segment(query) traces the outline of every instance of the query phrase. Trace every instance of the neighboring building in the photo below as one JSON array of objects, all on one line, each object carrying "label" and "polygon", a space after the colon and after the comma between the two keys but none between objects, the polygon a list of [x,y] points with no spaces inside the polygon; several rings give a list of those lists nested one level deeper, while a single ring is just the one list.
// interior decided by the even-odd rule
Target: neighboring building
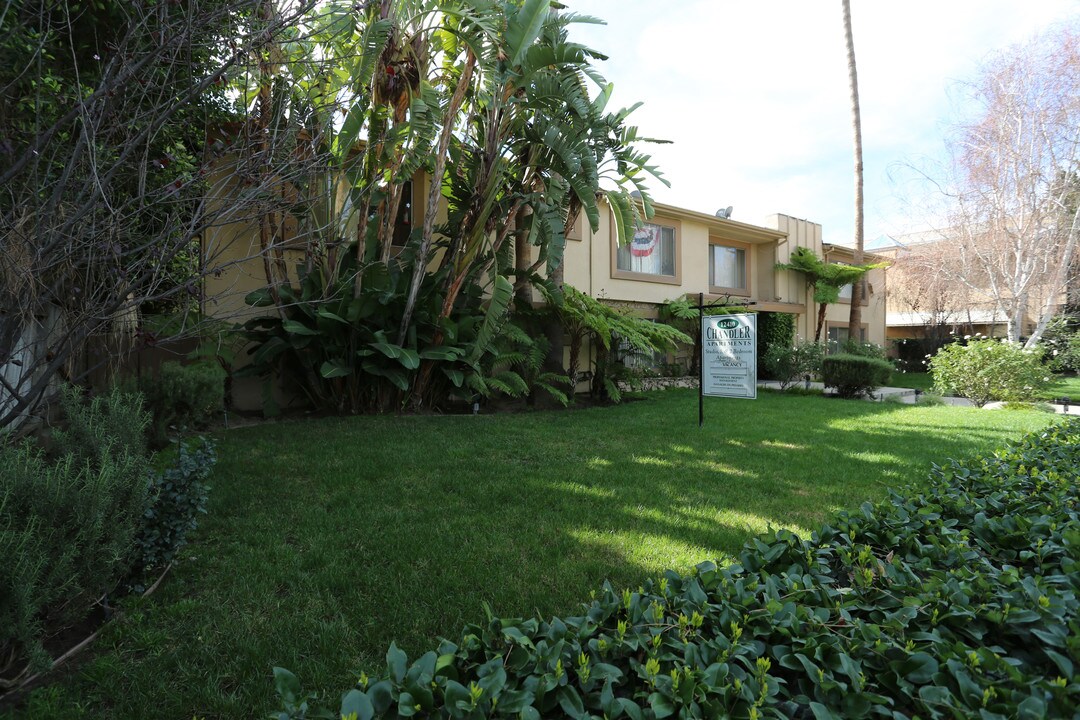
[{"label": "neighboring building", "polygon": [[[886,336],[889,342],[914,340],[925,341],[934,347],[954,336],[979,335],[990,337],[1007,336],[1008,318],[995,302],[990,292],[962,285],[943,268],[955,260],[956,249],[947,240],[945,231],[929,231],[879,239],[874,243],[873,253],[892,262],[889,291],[886,295]],[[1035,328],[1038,318],[1033,315],[1042,309],[1046,296],[1035,290],[1020,325],[1020,336],[1027,336]],[[1057,304],[1062,305],[1066,298],[1062,297]]]}]

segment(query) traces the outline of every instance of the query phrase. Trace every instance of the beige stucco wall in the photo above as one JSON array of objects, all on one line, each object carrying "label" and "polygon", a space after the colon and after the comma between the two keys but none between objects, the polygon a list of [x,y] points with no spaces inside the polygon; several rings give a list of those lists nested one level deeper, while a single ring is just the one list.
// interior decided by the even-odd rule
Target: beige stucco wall
[{"label": "beige stucco wall", "polygon": [[[787,236],[786,241],[781,241],[777,250],[778,263],[787,263],[791,254],[797,247],[807,247],[824,259],[839,262],[852,262],[853,258],[849,249],[840,246],[827,244],[823,241],[821,224],[781,214],[769,216],[765,223],[784,231]],[[866,325],[868,341],[881,345],[886,343],[886,332],[885,328],[887,287],[887,268],[871,270],[867,276],[869,295],[862,309],[862,323]],[[806,287],[806,282],[801,273],[790,271],[777,271],[777,294],[788,301],[800,303],[806,310],[797,318],[796,335],[805,339],[812,339],[816,328],[818,309]],[[829,306],[826,311],[826,324],[822,331],[822,339],[827,339],[827,328],[832,324],[847,326],[850,312],[850,304],[844,300]],[[880,258],[868,257],[866,262],[878,262]]]},{"label": "beige stucco wall", "polygon": [[[210,178],[209,216],[220,219],[202,234],[202,255],[206,274],[204,282],[204,312],[217,319],[229,322],[240,322],[265,313],[265,309],[250,307],[243,301],[248,294],[267,285],[259,236],[259,216],[249,195],[255,191],[242,184],[237,175],[235,164],[230,158],[220,162]],[[411,199],[413,228],[418,230],[423,224],[430,181],[425,174],[419,172],[414,180]],[[297,268],[305,259],[303,251],[298,245],[282,250],[290,282],[298,282]],[[278,213],[274,220],[282,226],[281,237],[294,239],[303,230],[294,215]],[[338,211],[344,207],[348,190],[344,182],[339,182],[332,189]],[[355,238],[359,219],[355,213],[347,213],[348,218],[343,235],[347,238]],[[435,219],[436,224],[446,221],[446,204],[440,204]],[[316,222],[328,222],[327,211],[316,208]],[[432,257],[430,265],[433,270],[442,260],[441,250]]]},{"label": "beige stucco wall", "polygon": [[[601,201],[599,226],[594,232],[585,220],[579,223],[580,239],[567,239],[564,278],[566,282],[594,297],[617,301],[632,301],[658,304],[687,295],[694,297],[703,292],[712,302],[726,297],[730,302],[737,302],[742,298],[769,305],[765,309],[801,312],[804,305],[794,305],[802,296],[795,290],[778,292],[778,271],[774,269],[785,230],[751,225],[660,204],[650,222],[676,228],[676,278],[648,277],[627,278],[615,268],[613,260],[616,246],[616,232],[611,208]],[[711,293],[709,282],[710,243],[729,244],[746,249],[749,294],[745,296]],[[792,306],[779,308],[778,303]]]}]

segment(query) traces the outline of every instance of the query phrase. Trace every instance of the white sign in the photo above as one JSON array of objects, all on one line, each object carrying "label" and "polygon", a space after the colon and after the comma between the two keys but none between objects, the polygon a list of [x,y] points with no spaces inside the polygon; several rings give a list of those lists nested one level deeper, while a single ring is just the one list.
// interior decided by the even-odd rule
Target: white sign
[{"label": "white sign", "polygon": [[702,358],[701,369],[702,394],[707,396],[730,397],[757,399],[757,354],[756,350],[757,318],[755,314],[732,314],[701,317]]}]

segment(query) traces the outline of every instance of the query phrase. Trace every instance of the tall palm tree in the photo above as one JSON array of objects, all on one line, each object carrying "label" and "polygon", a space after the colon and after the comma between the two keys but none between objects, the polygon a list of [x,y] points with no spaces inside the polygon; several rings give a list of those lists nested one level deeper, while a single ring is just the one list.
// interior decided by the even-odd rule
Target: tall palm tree
[{"label": "tall palm tree", "polygon": [[[851,105],[854,153],[854,168],[855,188],[854,265],[863,264],[864,241],[863,196],[863,170],[861,120],[856,63],[853,39],[850,4],[850,0],[841,0],[842,4]],[[852,288],[849,322],[849,337],[854,339],[860,337],[861,309],[863,298],[863,283],[855,282]]]}]

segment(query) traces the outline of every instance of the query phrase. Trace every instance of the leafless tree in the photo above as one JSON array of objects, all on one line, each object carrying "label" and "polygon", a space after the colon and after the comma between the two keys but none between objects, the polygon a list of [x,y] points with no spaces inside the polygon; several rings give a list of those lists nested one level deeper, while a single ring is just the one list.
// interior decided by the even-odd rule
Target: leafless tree
[{"label": "leafless tree", "polygon": [[226,204],[219,201],[211,178],[221,157],[240,156],[273,162],[274,148],[246,130],[225,134],[229,84],[248,66],[257,65],[280,37],[296,38],[296,22],[316,1],[289,3],[283,12],[260,14],[261,0],[220,1],[67,3],[56,0],[7,1],[0,4],[0,59],[18,61],[0,76],[0,313],[0,429],[18,425],[33,414],[61,378],[76,380],[87,368],[75,362],[91,337],[129,335],[140,307],[197,296],[199,274],[214,266],[214,258],[200,257],[199,240],[211,227],[265,215],[280,181],[264,168],[251,174]]},{"label": "leafless tree", "polygon": [[911,245],[898,251],[889,270],[888,302],[891,310],[909,314],[923,321],[924,335],[931,345],[938,346],[946,342],[956,327],[971,323],[971,308],[987,304],[988,298],[978,295],[968,287],[952,280],[961,269],[954,266],[958,259],[948,242],[930,241]]},{"label": "leafless tree", "polygon": [[1080,157],[1080,27],[1062,26],[992,57],[968,87],[970,100],[976,109],[973,120],[958,125],[948,142],[952,155],[951,177],[943,187],[952,202],[947,240],[956,258],[940,270],[975,293],[986,293],[999,313],[1006,317],[1008,338],[1017,342],[1025,331],[1024,318],[1035,317],[1035,325],[1027,340],[1028,347],[1038,342],[1050,319],[1058,310],[1080,238],[1080,209],[1075,201]]}]

